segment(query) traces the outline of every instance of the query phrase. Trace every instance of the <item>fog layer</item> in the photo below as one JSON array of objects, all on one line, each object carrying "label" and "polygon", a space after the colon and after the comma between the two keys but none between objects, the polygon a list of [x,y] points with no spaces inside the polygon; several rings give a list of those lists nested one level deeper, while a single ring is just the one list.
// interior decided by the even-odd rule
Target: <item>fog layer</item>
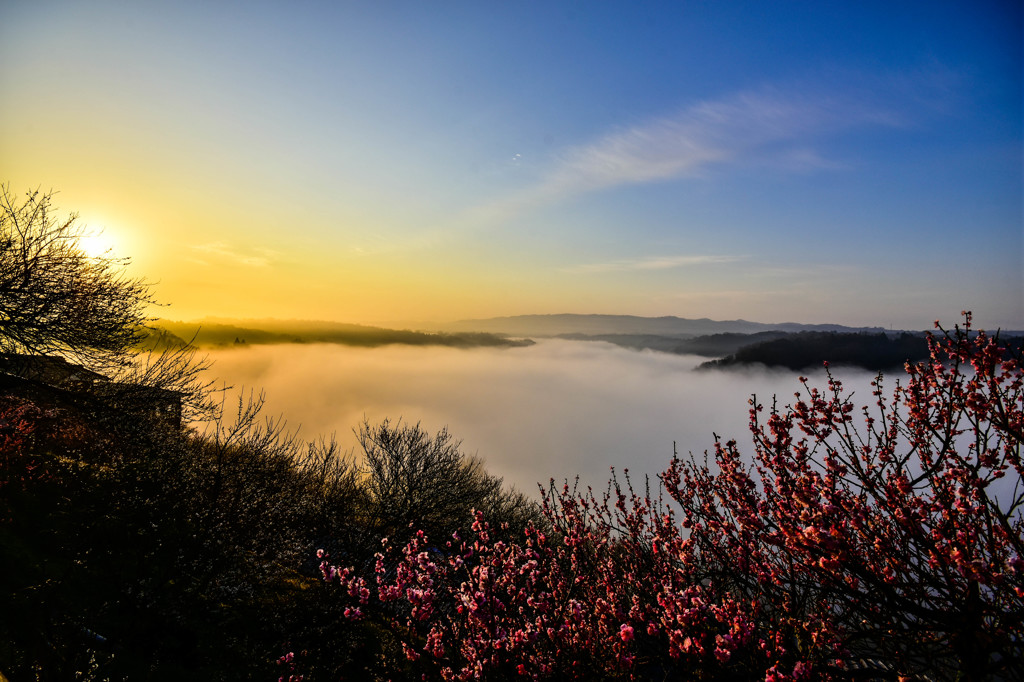
[{"label": "fog layer", "polygon": [[[610,467],[652,477],[669,466],[675,441],[680,454],[712,449],[715,433],[748,444],[748,400],[753,393],[766,405],[776,393],[781,403],[789,403],[800,386],[795,373],[763,370],[692,372],[704,358],[627,350],[603,343],[549,339],[527,348],[465,350],[399,346],[365,349],[326,344],[265,346],[211,352],[211,375],[239,390],[265,390],[267,416],[282,417],[307,440],[334,432],[345,449],[357,448],[353,430],[365,418],[372,423],[388,418],[421,424],[432,433],[446,425],[468,453],[483,457],[488,470],[528,493],[536,492],[538,483],[580,476],[582,482],[602,488],[607,481]],[[856,403],[870,402],[869,373],[838,371],[847,386],[856,389]],[[822,372],[811,375],[813,385],[825,386]]]}]

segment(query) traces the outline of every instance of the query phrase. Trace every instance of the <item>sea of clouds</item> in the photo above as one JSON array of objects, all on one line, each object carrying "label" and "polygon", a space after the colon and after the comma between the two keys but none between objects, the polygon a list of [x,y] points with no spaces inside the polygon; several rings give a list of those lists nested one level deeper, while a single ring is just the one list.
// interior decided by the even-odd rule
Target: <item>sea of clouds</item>
[{"label": "sea of clouds", "polygon": [[[399,346],[366,349],[327,344],[282,344],[212,351],[210,377],[233,387],[226,397],[226,413],[240,392],[265,391],[265,416],[283,419],[306,440],[334,433],[344,449],[360,453],[354,431],[365,419],[374,424],[386,418],[419,424],[432,433],[446,426],[467,453],[481,456],[488,470],[524,492],[536,493],[538,484],[580,477],[581,483],[604,489],[612,466],[619,472],[628,468],[635,481],[662,472],[671,460],[674,444],[680,455],[713,449],[714,434],[749,445],[748,400],[755,393],[759,402],[770,404],[773,394],[785,405],[801,387],[794,372],[758,368],[739,371],[693,371],[706,358],[629,350],[598,342],[543,340],[528,348],[464,349]],[[873,402],[869,383],[875,376],[859,370],[834,371],[855,394],[857,405]],[[810,372],[811,385],[826,386],[824,371]]]}]

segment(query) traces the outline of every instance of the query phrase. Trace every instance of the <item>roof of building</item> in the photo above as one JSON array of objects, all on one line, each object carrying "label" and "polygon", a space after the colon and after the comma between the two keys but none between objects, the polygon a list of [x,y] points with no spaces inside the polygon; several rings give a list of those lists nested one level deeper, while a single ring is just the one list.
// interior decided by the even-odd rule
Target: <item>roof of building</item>
[{"label": "roof of building", "polygon": [[56,386],[62,386],[70,383],[108,381],[106,376],[72,363],[61,357],[48,355],[34,355],[11,353],[1,353],[0,358],[0,371],[27,379],[39,381]]}]

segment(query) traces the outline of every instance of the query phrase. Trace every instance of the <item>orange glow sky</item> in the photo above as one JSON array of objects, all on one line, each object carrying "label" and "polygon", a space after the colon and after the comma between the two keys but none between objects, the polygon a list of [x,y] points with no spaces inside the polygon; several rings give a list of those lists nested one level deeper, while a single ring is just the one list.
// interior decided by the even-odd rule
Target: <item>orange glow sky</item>
[{"label": "orange glow sky", "polygon": [[55,204],[104,236],[169,306],[155,312],[171,319],[279,317],[385,323],[560,312],[635,314],[926,328],[971,307],[980,325],[1024,328],[1021,180],[1021,18],[1018,3],[859,3],[751,8],[750,3],[604,3],[586,11],[577,3],[319,3],[88,3],[13,0],[0,7],[0,177],[14,191],[55,189]]}]

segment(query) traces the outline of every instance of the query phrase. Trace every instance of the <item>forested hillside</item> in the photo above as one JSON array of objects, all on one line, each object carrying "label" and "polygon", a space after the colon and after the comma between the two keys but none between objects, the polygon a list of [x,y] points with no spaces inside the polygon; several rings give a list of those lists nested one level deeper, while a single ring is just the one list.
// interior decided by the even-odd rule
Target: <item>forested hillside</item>
[{"label": "forested hillside", "polygon": [[221,321],[181,322],[157,319],[151,326],[155,335],[167,334],[198,347],[239,347],[255,344],[309,343],[329,343],[361,347],[375,347],[393,344],[424,346],[443,346],[464,348],[477,347],[512,347],[530,345],[532,341],[495,334],[475,332],[437,333],[391,329],[362,325],[322,322],[286,321],[243,321],[230,323]]},{"label": "forested hillside", "polygon": [[821,332],[801,332],[743,346],[724,358],[707,362],[701,365],[702,369],[737,367],[759,364],[771,367],[782,367],[798,371],[819,368],[826,362],[836,366],[851,366],[877,371],[902,369],[906,362],[917,363],[928,357],[928,345],[926,335],[903,333],[895,337],[881,333],[876,334]]}]

